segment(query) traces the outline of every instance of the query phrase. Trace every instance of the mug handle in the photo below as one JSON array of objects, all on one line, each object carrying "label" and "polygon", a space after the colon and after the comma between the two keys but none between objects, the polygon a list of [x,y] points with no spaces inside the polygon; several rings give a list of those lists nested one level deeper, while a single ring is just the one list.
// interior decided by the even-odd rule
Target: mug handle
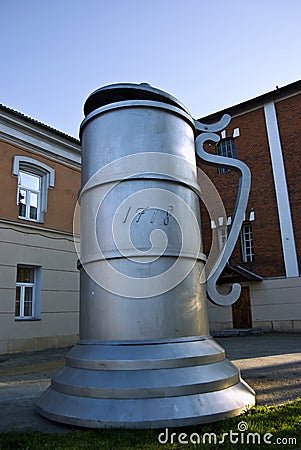
[{"label": "mug handle", "polygon": [[208,165],[222,167],[227,167],[239,173],[240,175],[238,193],[234,213],[234,217],[226,243],[218,259],[209,274],[207,280],[207,293],[211,302],[217,305],[226,306],[230,305],[236,302],[240,296],[241,288],[240,284],[236,283],[232,284],[231,291],[227,294],[223,294],[219,293],[216,286],[218,279],[226,265],[233,251],[240,233],[245,214],[250,190],[251,180],[251,174],[247,165],[241,161],[236,159],[212,154],[206,152],[203,147],[204,143],[210,141],[216,143],[220,140],[220,136],[214,132],[223,130],[229,124],[231,117],[226,113],[219,122],[208,125],[194,120],[196,129],[202,133],[197,137],[195,142],[197,155],[200,157],[201,161]]}]

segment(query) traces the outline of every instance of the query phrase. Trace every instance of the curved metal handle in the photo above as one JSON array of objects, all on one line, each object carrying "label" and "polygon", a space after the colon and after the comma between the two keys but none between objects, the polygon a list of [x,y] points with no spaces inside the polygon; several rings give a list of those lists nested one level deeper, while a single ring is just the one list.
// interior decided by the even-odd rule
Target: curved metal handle
[{"label": "curved metal handle", "polygon": [[203,144],[208,141],[217,143],[220,139],[219,135],[213,132],[222,130],[228,125],[231,119],[230,115],[224,115],[221,120],[217,123],[209,125],[202,124],[201,122],[195,121],[195,125],[196,129],[203,132],[196,139],[196,152],[202,161],[206,164],[216,166],[227,167],[238,172],[240,175],[237,199],[234,212],[234,217],[226,244],[210,273],[207,280],[207,293],[210,300],[215,304],[225,306],[233,304],[238,300],[241,290],[240,284],[233,284],[230,292],[224,295],[219,293],[216,286],[217,281],[228,261],[235,247],[241,228],[243,222],[249,196],[251,180],[251,174],[249,169],[246,164],[239,160],[232,158],[215,155],[207,153],[203,148]]}]

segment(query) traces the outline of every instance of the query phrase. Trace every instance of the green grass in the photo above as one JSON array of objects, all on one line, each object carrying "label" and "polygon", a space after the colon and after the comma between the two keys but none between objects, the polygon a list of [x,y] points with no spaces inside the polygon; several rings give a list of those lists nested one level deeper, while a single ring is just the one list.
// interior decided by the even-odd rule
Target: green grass
[{"label": "green grass", "polygon": [[[20,449],[37,450],[47,449],[60,450],[84,449],[121,450],[135,449],[140,450],[167,449],[223,449],[227,450],[240,449],[246,450],[251,449],[301,449],[301,398],[296,401],[273,407],[254,407],[242,416],[210,424],[168,429],[169,437],[167,444],[159,444],[158,435],[163,432],[165,437],[165,429],[159,430],[122,430],[118,429],[94,430],[82,429],[62,434],[44,434],[32,431],[24,432],[0,432],[0,450],[16,450]],[[198,435],[201,440],[205,433],[216,433],[216,444],[213,435],[209,444],[209,435],[206,435],[206,443],[196,444],[188,443],[183,445],[179,440],[190,442],[190,437],[196,441]],[[238,424],[244,421],[249,429],[243,432],[238,430]],[[264,436],[267,432],[266,438],[270,443],[264,443]],[[175,433],[173,437],[173,443],[171,443],[171,433]],[[259,433],[253,436],[249,433]],[[296,439],[290,442],[289,439]],[[223,443],[218,442],[223,439]],[[251,439],[255,439],[254,444]],[[239,442],[234,443],[235,439]],[[232,429],[232,438],[230,434]]]}]

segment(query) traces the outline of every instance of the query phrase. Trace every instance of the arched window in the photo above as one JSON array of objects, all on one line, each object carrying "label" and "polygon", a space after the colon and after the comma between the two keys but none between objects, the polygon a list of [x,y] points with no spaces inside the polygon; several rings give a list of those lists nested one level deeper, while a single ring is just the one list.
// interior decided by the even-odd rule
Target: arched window
[{"label": "arched window", "polygon": [[18,181],[17,202],[19,210],[18,214],[20,218],[31,221],[43,222],[44,218],[44,214],[47,210],[47,205],[48,189],[54,187],[54,179],[55,171],[47,165],[35,159],[23,156],[15,156],[13,162],[13,167],[12,174],[18,177]]}]

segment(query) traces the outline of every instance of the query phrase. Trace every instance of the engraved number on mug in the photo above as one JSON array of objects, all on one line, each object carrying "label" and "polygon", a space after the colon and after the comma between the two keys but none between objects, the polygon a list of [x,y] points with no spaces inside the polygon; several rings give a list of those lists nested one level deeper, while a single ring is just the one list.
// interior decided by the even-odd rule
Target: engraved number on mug
[{"label": "engraved number on mug", "polygon": [[[170,216],[172,212],[174,209],[173,205],[169,205],[166,211],[164,211],[160,209],[155,209],[151,208],[151,215],[145,213],[151,207],[140,207],[136,209],[134,218],[136,223],[142,222],[145,220],[149,220],[151,224],[152,223],[159,223],[160,218],[162,218],[162,215],[160,215],[160,212],[165,212],[163,222],[161,222],[161,226],[163,223],[166,227],[169,224],[170,220]],[[127,211],[122,222],[122,223],[126,223],[129,216],[130,210],[131,212],[132,207],[130,206]]]}]

